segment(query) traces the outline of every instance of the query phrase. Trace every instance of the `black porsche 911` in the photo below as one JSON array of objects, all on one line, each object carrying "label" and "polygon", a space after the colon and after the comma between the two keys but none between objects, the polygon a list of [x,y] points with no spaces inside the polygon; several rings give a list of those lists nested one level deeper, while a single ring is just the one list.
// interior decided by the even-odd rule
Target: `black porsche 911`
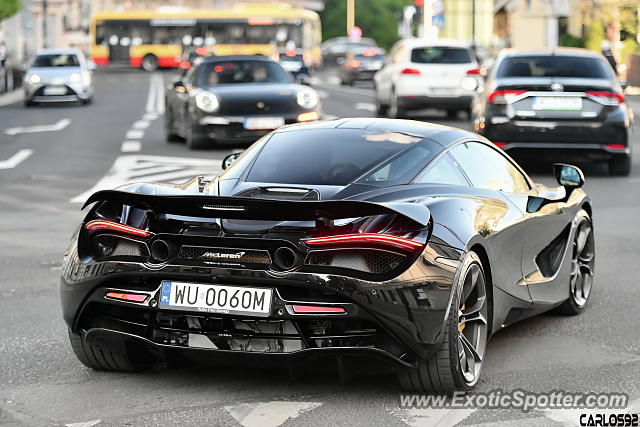
[{"label": "black porsche 911", "polygon": [[626,103],[623,94],[623,88],[612,68],[601,54],[582,49],[557,48],[537,51],[519,51],[505,50],[499,56],[488,77],[484,91],[477,101],[473,110],[474,128],[517,159],[545,157],[554,161],[607,161],[611,175],[629,175],[631,168],[631,146],[628,136],[633,119],[633,112]]},{"label": "black porsche 911", "polygon": [[222,142],[253,142],[273,130],[285,124],[314,121],[320,116],[320,101],[317,92],[308,86],[296,84],[291,76],[278,63],[264,56],[243,56],[204,57],[192,66],[183,78],[171,84],[166,94],[165,132],[167,141],[172,142],[184,139],[189,149],[202,148]]},{"label": "black porsche 911", "polygon": [[488,338],[499,329],[552,308],[568,314],[580,314],[592,293],[595,253],[591,200],[581,188],[585,180],[578,167],[556,164],[557,189],[535,184],[511,158],[482,137],[466,131],[414,121],[358,118],[286,126],[264,137],[241,154],[228,157],[224,174],[210,180],[198,177],[184,184],[134,184],[93,194],[84,205],[90,207],[65,256],[61,284],[63,314],[75,354],[87,366],[99,370],[136,371],[164,362],[186,365],[195,361],[269,362],[288,368],[332,368],[345,375],[359,369],[392,368],[406,390],[437,392],[471,389],[479,379]]}]

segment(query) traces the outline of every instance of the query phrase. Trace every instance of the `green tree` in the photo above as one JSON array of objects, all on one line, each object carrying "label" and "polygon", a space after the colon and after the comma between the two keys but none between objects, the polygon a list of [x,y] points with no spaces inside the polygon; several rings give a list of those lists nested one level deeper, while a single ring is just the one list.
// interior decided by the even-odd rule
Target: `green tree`
[{"label": "green tree", "polygon": [[[355,0],[355,23],[363,30],[363,37],[369,37],[375,39],[380,46],[386,49],[390,48],[392,44],[398,40],[398,26],[401,20],[402,9],[406,5],[412,4],[412,0]],[[323,39],[346,35],[346,12],[347,0],[326,0],[324,9],[321,13],[323,32]]]},{"label": "green tree", "polygon": [[603,24],[596,20],[589,24],[586,35],[585,40],[585,48],[595,51],[601,51],[602,40],[605,40],[605,33]]},{"label": "green tree", "polygon": [[0,0],[0,21],[1,21],[12,16],[19,11],[22,5],[20,0]]}]

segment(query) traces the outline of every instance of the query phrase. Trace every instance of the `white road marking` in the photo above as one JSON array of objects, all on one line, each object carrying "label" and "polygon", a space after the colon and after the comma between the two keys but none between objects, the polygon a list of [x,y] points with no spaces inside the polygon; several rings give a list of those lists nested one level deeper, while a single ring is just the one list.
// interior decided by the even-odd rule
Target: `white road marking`
[{"label": "white road marking", "polygon": [[124,152],[137,152],[141,151],[141,142],[139,141],[131,140],[127,140],[122,143],[121,147],[121,151]]},{"label": "white road marking", "polygon": [[133,182],[151,182],[158,181],[181,182],[193,177],[201,175],[208,176],[216,176],[222,172],[221,159],[207,159],[166,156],[155,156],[135,154],[119,156],[105,176],[100,179],[92,188],[70,199],[70,203],[82,203],[92,194],[97,191],[107,189],[113,189],[119,186]]},{"label": "white road marking", "polygon": [[330,84],[335,85],[340,85],[341,83],[342,82],[340,77],[336,76],[330,76],[327,78],[327,82]]},{"label": "white road marking", "polygon": [[323,404],[319,402],[301,402],[273,401],[271,402],[261,402],[249,404],[242,404],[230,406],[224,406],[228,413],[242,425],[245,427],[277,427],[288,421],[296,418],[303,413],[316,408]]},{"label": "white road marking", "polygon": [[148,121],[153,121],[157,119],[158,118],[158,114],[156,113],[145,113],[143,116],[143,120]]},{"label": "white road marking", "polygon": [[145,130],[146,129],[151,125],[150,121],[144,120],[139,120],[135,122],[134,123],[132,126],[133,129]]},{"label": "white road marking", "polygon": [[10,135],[14,135],[24,133],[31,133],[42,132],[57,131],[61,130],[68,126],[71,122],[71,120],[67,118],[58,121],[57,123],[49,125],[41,125],[25,127],[19,127],[9,128],[5,130],[5,134]]},{"label": "white road marking", "polygon": [[157,94],[156,91],[156,82],[155,84],[156,78],[154,77],[158,74],[152,74],[149,81],[149,90],[146,105],[146,113],[155,113],[155,107]]},{"label": "white road marking", "polygon": [[132,129],[127,131],[126,136],[125,138],[129,140],[138,140],[143,138],[144,136],[144,131],[142,130]]},{"label": "white road marking", "polygon": [[0,96],[0,107],[12,104],[19,101],[23,100],[24,96],[24,92],[20,89],[16,89],[11,92],[4,94]]},{"label": "white road marking", "polygon": [[0,162],[0,169],[10,169],[14,168],[33,154],[33,150],[29,149],[22,149],[8,159]]},{"label": "white road marking", "polygon": [[471,425],[468,427],[511,427],[515,425],[519,427],[539,427],[551,425],[557,425],[545,417],[534,417],[532,418],[522,418],[515,420],[515,419],[492,422],[476,424]]},{"label": "white road marking", "polygon": [[450,408],[437,409],[433,408],[403,408],[392,412],[412,427],[451,427],[456,425],[476,411],[476,408],[463,409],[459,408],[454,409]]},{"label": "white road marking", "polygon": [[102,421],[99,419],[95,419],[97,420],[92,420],[84,422],[72,423],[65,424],[66,427],[91,427],[96,425],[100,423]]},{"label": "white road marking", "polygon": [[372,103],[360,102],[355,104],[355,109],[361,110],[372,111],[376,111],[376,105]]}]

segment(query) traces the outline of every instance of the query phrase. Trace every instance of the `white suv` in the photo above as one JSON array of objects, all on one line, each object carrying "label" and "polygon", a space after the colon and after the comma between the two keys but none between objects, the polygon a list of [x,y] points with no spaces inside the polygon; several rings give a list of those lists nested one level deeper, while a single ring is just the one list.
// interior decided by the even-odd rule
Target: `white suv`
[{"label": "white suv", "polygon": [[452,40],[429,41],[421,39],[404,39],[396,43],[390,51],[384,65],[374,78],[378,114],[396,118],[404,116],[405,111],[428,108],[445,108],[449,117],[456,117],[459,110],[470,110],[474,94],[481,81],[479,64],[469,43]]}]

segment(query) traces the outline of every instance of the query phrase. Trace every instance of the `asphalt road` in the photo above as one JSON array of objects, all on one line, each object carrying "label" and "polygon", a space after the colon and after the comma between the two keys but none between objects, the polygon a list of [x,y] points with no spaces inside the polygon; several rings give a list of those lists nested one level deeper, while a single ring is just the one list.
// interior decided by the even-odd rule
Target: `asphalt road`
[{"label": "asphalt road", "polygon": [[[229,147],[191,152],[181,144],[164,142],[162,124],[161,81],[171,79],[171,73],[148,74],[140,71],[114,70],[97,73],[95,102],[91,105],[43,106],[26,109],[20,102],[0,107],[0,424],[55,425],[77,423],[84,425],[234,425],[257,426],[338,424],[363,425],[467,425],[487,423],[492,426],[577,424],[580,411],[496,409],[407,409],[399,406],[399,387],[392,376],[360,377],[341,385],[337,376],[309,373],[290,380],[287,371],[231,367],[192,367],[178,370],[125,374],[92,372],[74,358],[61,317],[58,294],[61,259],[71,233],[81,218],[79,201],[95,188],[142,180],[179,180],[195,174],[217,174],[222,157],[240,148]],[[495,335],[489,344],[487,359],[477,391],[522,389],[535,392],[628,392],[636,411],[640,411],[640,334],[638,318],[640,263],[640,127],[633,136],[636,155],[631,177],[609,178],[604,167],[586,167],[587,187],[594,201],[597,253],[596,283],[587,311],[580,316],[568,318],[549,313],[518,324]],[[341,88],[335,84],[335,78],[325,73],[315,79],[327,116],[372,116],[374,95],[369,87]],[[441,112],[425,111],[417,118],[469,129],[467,118],[461,115],[457,121],[447,121]],[[532,174],[535,179],[553,183],[551,175],[537,166]],[[630,99],[632,105],[640,117],[640,99]]]}]

